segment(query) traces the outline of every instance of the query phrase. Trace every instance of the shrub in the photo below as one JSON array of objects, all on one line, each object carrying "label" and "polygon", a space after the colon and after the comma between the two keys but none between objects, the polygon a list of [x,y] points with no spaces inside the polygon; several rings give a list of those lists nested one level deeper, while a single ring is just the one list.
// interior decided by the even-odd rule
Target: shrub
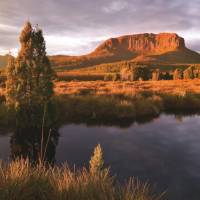
[{"label": "shrub", "polygon": [[198,65],[193,65],[189,67],[184,71],[184,79],[189,79],[200,78],[200,66]]},{"label": "shrub", "polygon": [[186,80],[189,79],[194,79],[195,76],[194,75],[193,69],[191,68],[186,69],[183,73],[184,80],[185,78]]},{"label": "shrub", "polygon": [[91,156],[90,165],[90,172],[92,175],[99,174],[103,168],[104,163],[103,158],[103,154],[102,149],[99,143],[95,148],[94,151],[92,158]]},{"label": "shrub", "polygon": [[152,81],[156,81],[160,80],[160,70],[158,69],[152,72]]},{"label": "shrub", "polygon": [[115,81],[120,80],[120,75],[116,73],[115,72],[112,76],[112,81]]},{"label": "shrub", "polygon": [[162,72],[161,75],[161,80],[172,80],[173,79],[173,75],[172,75],[168,72]]},{"label": "shrub", "polygon": [[150,76],[150,69],[149,71],[148,67],[140,65],[133,65],[135,66],[130,66],[123,68],[122,69],[120,72],[121,80],[130,81],[147,80],[149,80]]},{"label": "shrub", "polygon": [[173,80],[179,80],[183,79],[183,71],[180,69],[176,69],[173,74]]},{"label": "shrub", "polygon": [[111,74],[106,74],[104,77],[104,81],[116,81],[120,79],[120,78],[119,74],[115,73]]}]

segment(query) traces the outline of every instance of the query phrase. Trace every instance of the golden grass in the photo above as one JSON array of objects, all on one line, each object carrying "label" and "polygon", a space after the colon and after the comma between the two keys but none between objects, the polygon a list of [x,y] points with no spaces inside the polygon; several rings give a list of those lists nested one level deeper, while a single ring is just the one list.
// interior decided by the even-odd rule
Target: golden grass
[{"label": "golden grass", "polygon": [[19,159],[7,164],[0,162],[0,200],[26,200],[28,199],[33,200],[159,200],[164,195],[157,196],[153,195],[150,187],[148,184],[144,184],[135,179],[131,178],[129,182],[126,185],[120,186],[116,184],[114,178],[110,176],[109,169],[103,168],[102,151],[98,152],[99,145],[96,149],[90,162],[90,169],[88,170],[85,168],[72,170],[66,165],[59,167],[55,167],[47,166],[42,163],[37,164],[34,165],[28,160]]},{"label": "golden grass", "polygon": [[86,71],[88,70],[82,71],[78,70],[74,70],[72,71],[66,71],[56,72],[57,76],[71,76],[75,75],[73,76],[80,75],[84,75],[82,76],[87,75],[103,75],[107,74],[103,72],[91,71]]},{"label": "golden grass", "polygon": [[55,83],[55,92],[57,95],[64,94],[83,94],[88,93],[86,94],[107,95],[118,94],[129,95],[133,96],[134,95],[141,92],[148,91],[157,93],[174,94],[183,95],[187,92],[196,93],[200,93],[200,79],[197,79],[193,80],[177,80],[149,81],[143,81],[127,82],[123,82],[119,81],[115,82],[109,81],[111,82],[99,81],[76,81],[66,82],[62,81],[58,82]]}]

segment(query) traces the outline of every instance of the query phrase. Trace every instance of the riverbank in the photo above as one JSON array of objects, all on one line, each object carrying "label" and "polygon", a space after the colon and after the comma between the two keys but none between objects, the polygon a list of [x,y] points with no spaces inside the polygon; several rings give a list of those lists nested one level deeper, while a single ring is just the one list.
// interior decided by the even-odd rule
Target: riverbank
[{"label": "riverbank", "polygon": [[136,121],[141,122],[149,120],[159,116],[162,112],[171,113],[176,113],[189,114],[193,113],[197,114],[200,113],[200,80],[195,80],[160,81],[142,81],[128,82],[84,81],[58,82],[55,85],[55,92],[57,100],[62,107],[62,119],[66,119],[66,121],[72,122],[83,123],[81,122],[113,125],[129,125]]},{"label": "riverbank", "polygon": [[[92,81],[88,82],[56,82],[55,94],[52,100],[53,105],[58,124],[75,123],[82,123],[98,125],[130,126],[134,122],[145,122],[157,117],[162,113],[200,114],[200,81],[158,81],[154,82],[150,81],[144,82],[111,82]],[[1,127],[10,127],[14,124],[15,116],[12,110],[7,109],[3,98],[1,98],[0,113],[0,123]]]}]

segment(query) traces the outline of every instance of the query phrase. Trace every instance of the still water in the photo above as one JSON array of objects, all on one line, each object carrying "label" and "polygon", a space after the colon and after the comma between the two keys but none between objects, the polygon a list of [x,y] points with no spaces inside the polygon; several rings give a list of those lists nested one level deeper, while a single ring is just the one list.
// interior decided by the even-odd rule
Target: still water
[{"label": "still water", "polygon": [[[144,124],[139,124],[135,123],[131,126],[127,128],[100,126],[73,125],[65,125],[59,128],[59,136],[55,150],[55,159],[57,164],[60,165],[64,162],[68,162],[69,166],[77,165],[75,167],[88,166],[88,162],[95,146],[100,143],[104,152],[105,166],[111,166],[111,172],[122,182],[130,176],[136,177],[143,181],[147,181],[159,191],[167,191],[166,199],[173,200],[200,200],[200,116],[193,116],[179,117],[172,115],[161,115],[160,117]],[[12,133],[0,135],[0,158],[5,160],[9,159],[11,152],[10,148],[11,144],[10,140]]]}]

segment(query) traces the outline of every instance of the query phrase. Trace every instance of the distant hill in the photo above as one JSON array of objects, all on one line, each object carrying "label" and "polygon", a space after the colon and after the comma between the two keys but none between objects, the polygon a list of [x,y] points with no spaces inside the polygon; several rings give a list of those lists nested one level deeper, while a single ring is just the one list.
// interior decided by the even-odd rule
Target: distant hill
[{"label": "distant hill", "polygon": [[6,67],[8,60],[8,55],[3,55],[5,56],[0,55],[0,68]]},{"label": "distant hill", "polygon": [[86,67],[100,64],[109,63],[120,61],[125,61],[130,60],[134,62],[138,62],[148,64],[152,63],[167,64],[185,64],[200,63],[200,54],[189,49],[185,46],[185,42],[183,38],[179,36],[175,33],[162,33],[158,34],[148,33],[143,34],[129,35],[123,36],[116,38],[112,38],[107,40],[98,46],[94,51],[89,54],[81,56],[65,56],[63,55],[51,56],[50,59],[53,65],[58,68],[64,68],[68,69]]}]

